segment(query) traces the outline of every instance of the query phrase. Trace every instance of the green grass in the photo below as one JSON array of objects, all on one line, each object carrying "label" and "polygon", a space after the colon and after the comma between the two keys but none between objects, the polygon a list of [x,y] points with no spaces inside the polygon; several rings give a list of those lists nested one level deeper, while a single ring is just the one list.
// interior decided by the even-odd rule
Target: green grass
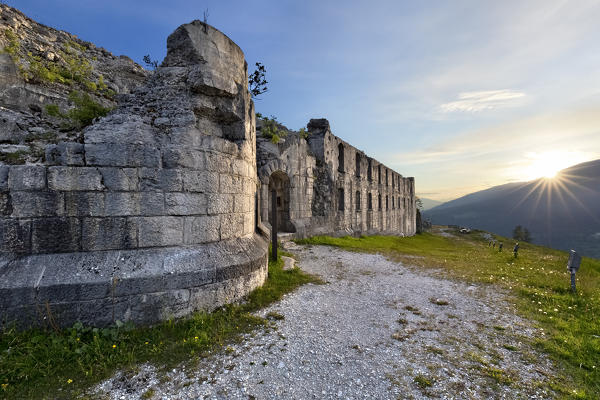
[{"label": "green grass", "polygon": [[31,330],[19,332],[14,329],[0,330],[0,398],[22,399],[41,398],[73,399],[86,388],[111,375],[117,369],[135,368],[138,364],[148,361],[160,367],[168,368],[182,362],[194,362],[207,355],[209,351],[222,348],[226,344],[240,339],[241,335],[268,324],[267,320],[257,317],[252,313],[280,299],[283,295],[306,283],[319,282],[318,278],[309,275],[296,268],[285,271],[280,257],[276,262],[270,261],[267,283],[253,291],[244,304],[227,306],[210,313],[196,313],[185,319],[164,322],[156,326],[135,328],[130,325],[119,323],[114,327],[103,329],[91,328],[77,324],[72,328],[57,332],[51,331]]},{"label": "green grass", "polygon": [[27,156],[29,153],[28,151],[20,150],[18,150],[18,151],[10,153],[0,153],[0,161],[10,165],[18,165],[25,164]]},{"label": "green grass", "polygon": [[419,268],[428,268],[444,277],[499,286],[513,295],[518,312],[524,317],[536,321],[539,328],[536,335],[530,338],[533,344],[555,360],[560,377],[549,384],[560,396],[589,399],[600,399],[600,260],[584,257],[577,278],[577,295],[570,292],[570,277],[566,270],[568,253],[522,242],[516,260],[510,250],[513,240],[496,236],[496,240],[503,241],[505,245],[504,252],[488,247],[488,241],[478,231],[468,235],[457,234],[453,237],[446,237],[433,233],[426,233],[410,237],[375,236],[358,238],[350,237],[335,238],[321,236],[298,241],[303,244],[328,245],[354,251],[381,253],[391,258]]},{"label": "green grass", "polygon": [[421,390],[425,390],[433,385],[433,383],[430,378],[422,374],[418,374],[420,375],[415,376],[414,380],[413,380]]}]

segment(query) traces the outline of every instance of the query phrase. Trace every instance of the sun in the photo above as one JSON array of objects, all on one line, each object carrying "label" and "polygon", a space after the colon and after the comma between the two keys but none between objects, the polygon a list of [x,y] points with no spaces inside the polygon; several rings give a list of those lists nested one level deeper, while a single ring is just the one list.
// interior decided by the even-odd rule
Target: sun
[{"label": "sun", "polygon": [[542,178],[554,178],[556,175],[562,168],[555,163],[554,163],[552,159],[544,157],[533,161],[528,169],[528,173],[529,177],[533,179]]},{"label": "sun", "polygon": [[582,160],[581,154],[567,151],[548,151],[550,152],[534,153],[529,153],[525,156],[530,160],[525,171],[525,178],[528,180],[532,180],[542,178],[551,179],[555,178],[558,172],[563,169],[584,161]]}]

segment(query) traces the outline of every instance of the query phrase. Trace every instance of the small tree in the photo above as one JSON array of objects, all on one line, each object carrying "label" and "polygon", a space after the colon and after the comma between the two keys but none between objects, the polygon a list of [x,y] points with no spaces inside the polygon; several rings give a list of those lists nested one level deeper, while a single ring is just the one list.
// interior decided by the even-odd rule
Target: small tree
[{"label": "small tree", "polygon": [[523,240],[521,238],[523,234],[523,229],[521,225],[517,225],[513,230],[513,234],[512,235],[513,239],[519,240]]},{"label": "small tree", "polygon": [[267,84],[268,82],[265,77],[266,71],[265,67],[260,62],[256,62],[256,70],[249,76],[249,80],[248,85],[251,96],[254,98],[268,91]]},{"label": "small tree", "polygon": [[531,234],[527,228],[523,228],[521,225],[517,225],[513,230],[513,236],[512,234],[513,239],[520,241],[527,242],[531,242],[532,240]]},{"label": "small tree", "polygon": [[203,29],[205,34],[209,33],[208,32],[208,21],[209,11],[207,8],[203,13],[203,24],[204,22]]},{"label": "small tree", "polygon": [[418,209],[423,210],[423,204],[422,200],[418,197],[417,196],[415,202]]},{"label": "small tree", "polygon": [[152,60],[149,54],[148,54],[143,57],[143,60],[147,67],[151,68],[152,70],[156,70],[158,67],[158,61],[156,60]]},{"label": "small tree", "polygon": [[524,228],[523,233],[523,241],[530,243],[533,240],[531,235],[528,229],[526,228]]}]

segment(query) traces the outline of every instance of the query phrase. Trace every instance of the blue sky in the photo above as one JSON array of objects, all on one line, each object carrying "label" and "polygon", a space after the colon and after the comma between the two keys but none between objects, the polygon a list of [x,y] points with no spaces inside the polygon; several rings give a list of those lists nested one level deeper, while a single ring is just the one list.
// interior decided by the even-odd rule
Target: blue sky
[{"label": "blue sky", "polygon": [[234,40],[245,53],[250,69],[259,60],[266,66],[269,91],[256,102],[257,111],[273,116],[294,130],[306,125],[310,118],[329,118],[334,133],[406,176],[415,176],[418,194],[441,201],[506,182],[532,179],[550,170],[600,157],[600,2],[588,0],[566,1],[347,1],[179,1],[8,0],[8,4],[46,25],[69,31],[118,55],[125,54],[140,63],[145,53],[161,61],[166,52],[166,37],[179,25],[201,17],[208,8],[208,22]]}]

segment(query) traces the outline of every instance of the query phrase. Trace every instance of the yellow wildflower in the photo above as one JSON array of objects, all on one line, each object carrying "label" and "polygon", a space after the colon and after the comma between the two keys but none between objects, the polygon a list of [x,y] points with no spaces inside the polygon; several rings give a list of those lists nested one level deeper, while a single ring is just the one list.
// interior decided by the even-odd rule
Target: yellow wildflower
[{"label": "yellow wildflower", "polygon": [[113,344],[112,347],[113,349],[116,348],[116,344]]},{"label": "yellow wildflower", "polygon": [[67,382],[69,384],[70,384],[74,381],[72,379],[68,379]]}]

